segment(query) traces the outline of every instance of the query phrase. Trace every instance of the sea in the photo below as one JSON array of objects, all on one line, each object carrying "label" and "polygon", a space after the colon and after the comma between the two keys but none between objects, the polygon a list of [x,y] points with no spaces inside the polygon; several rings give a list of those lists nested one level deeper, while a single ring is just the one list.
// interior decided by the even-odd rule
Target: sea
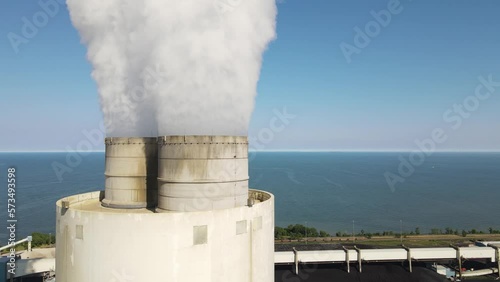
[{"label": "sea", "polygon": [[[403,152],[252,152],[250,156],[250,188],[272,192],[275,197],[275,225],[285,227],[291,224],[301,224],[331,233],[342,232],[350,234],[354,228],[355,232],[380,232],[384,231],[409,232],[419,228],[421,232],[428,232],[433,229],[482,230],[487,232],[489,228],[500,229],[500,153],[458,153],[444,152],[418,156]],[[66,196],[93,191],[104,190],[104,172],[105,158],[103,152],[82,154],[76,153],[0,153],[0,231],[0,246],[7,242],[7,201],[8,197],[7,180],[8,168],[14,167],[16,171],[15,213],[17,238],[22,238],[34,232],[55,233],[55,202]]]}]

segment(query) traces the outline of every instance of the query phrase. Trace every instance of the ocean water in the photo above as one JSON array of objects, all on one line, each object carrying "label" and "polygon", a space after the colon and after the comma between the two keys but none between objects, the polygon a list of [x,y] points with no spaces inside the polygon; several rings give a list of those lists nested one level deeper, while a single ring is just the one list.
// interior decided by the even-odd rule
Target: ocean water
[{"label": "ocean water", "polygon": [[[250,169],[250,187],[271,192],[276,196],[276,226],[299,223],[334,233],[338,231],[352,232],[353,220],[355,231],[374,232],[388,230],[399,231],[402,223],[404,231],[410,231],[418,227],[424,232],[433,228],[476,229],[485,231],[490,227],[500,230],[500,153],[437,153],[425,159],[423,164],[415,168],[415,172],[402,183],[397,183],[395,189],[391,190],[384,175],[387,171],[398,173],[399,156],[408,157],[408,153],[377,153],[355,152],[348,153],[300,152],[261,152],[251,154]],[[17,191],[16,197],[17,231],[18,239],[33,232],[55,233],[55,201],[66,196],[104,189],[104,153],[93,153],[83,156],[80,163],[67,163],[76,161],[66,153],[0,153],[0,221],[7,225],[7,167],[16,167]],[[58,178],[52,164],[62,164],[72,169]],[[0,233],[0,244],[5,244],[7,231]]]}]

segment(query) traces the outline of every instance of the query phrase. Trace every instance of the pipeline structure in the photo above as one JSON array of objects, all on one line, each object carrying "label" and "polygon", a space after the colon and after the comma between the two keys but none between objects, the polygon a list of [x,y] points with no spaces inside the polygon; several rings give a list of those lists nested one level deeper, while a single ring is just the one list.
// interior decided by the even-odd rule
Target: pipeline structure
[{"label": "pipeline structure", "polygon": [[[485,275],[497,273],[500,268],[500,246],[462,247],[452,246],[445,248],[409,248],[403,245],[401,248],[383,249],[362,249],[355,247],[349,249],[345,247],[340,250],[299,251],[295,249],[287,252],[275,252],[275,265],[293,265],[295,274],[299,274],[299,264],[345,264],[347,272],[350,272],[351,264],[353,263],[357,264],[358,271],[362,272],[363,263],[378,262],[408,262],[408,271],[412,272],[412,262],[433,262],[443,260],[456,260],[458,264],[458,271],[457,275],[460,277],[469,277]],[[486,259],[497,264],[496,268],[482,270],[462,272],[462,262],[469,259]]]}]

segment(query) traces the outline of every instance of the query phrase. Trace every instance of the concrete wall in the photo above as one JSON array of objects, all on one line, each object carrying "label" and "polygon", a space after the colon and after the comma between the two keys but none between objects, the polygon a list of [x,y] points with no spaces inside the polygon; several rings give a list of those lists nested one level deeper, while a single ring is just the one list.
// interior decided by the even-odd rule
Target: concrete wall
[{"label": "concrete wall", "polygon": [[[142,281],[231,282],[274,282],[274,197],[264,192],[258,194],[260,199],[269,198],[262,202],[257,201],[253,207],[246,206],[221,210],[183,213],[179,212],[155,213],[145,209],[131,210],[109,209],[101,207],[99,200],[100,193],[96,192],[68,197],[57,202],[57,215],[56,276],[58,282],[87,282],[91,281],[108,282]],[[62,208],[62,201],[69,202],[69,209]]]},{"label": "concrete wall", "polygon": [[246,205],[248,198],[248,142],[246,136],[165,136],[159,138],[158,160],[159,164],[158,171],[158,209],[168,211],[203,211],[232,208]]},{"label": "concrete wall", "polygon": [[136,208],[155,207],[157,203],[158,145],[157,144],[157,138],[144,137],[138,138],[106,138],[105,143],[106,144],[105,197],[101,203],[105,206],[115,208]]}]

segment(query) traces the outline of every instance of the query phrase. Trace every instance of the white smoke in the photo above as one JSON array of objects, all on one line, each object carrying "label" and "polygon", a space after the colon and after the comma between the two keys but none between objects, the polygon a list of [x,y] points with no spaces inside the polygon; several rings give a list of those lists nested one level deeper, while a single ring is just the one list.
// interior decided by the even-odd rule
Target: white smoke
[{"label": "white smoke", "polygon": [[73,24],[79,30],[83,42],[88,46],[88,57],[94,68],[92,75],[98,85],[104,117],[108,125],[108,136],[202,135],[246,135],[254,103],[263,54],[268,45],[275,37],[275,30],[277,9],[274,0],[67,0]]}]

